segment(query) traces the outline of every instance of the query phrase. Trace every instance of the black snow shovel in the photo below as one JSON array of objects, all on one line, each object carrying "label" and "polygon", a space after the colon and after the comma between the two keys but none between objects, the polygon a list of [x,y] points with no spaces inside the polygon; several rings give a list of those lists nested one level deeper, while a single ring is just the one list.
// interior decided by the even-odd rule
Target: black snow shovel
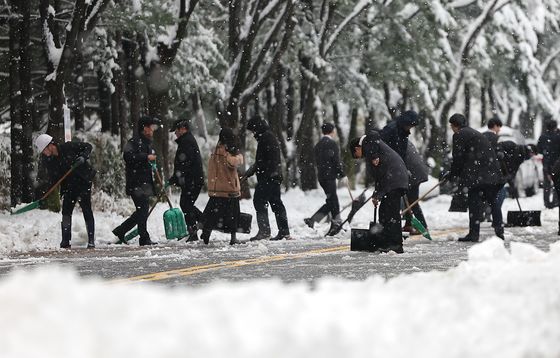
[{"label": "black snow shovel", "polygon": [[541,222],[540,217],[541,211],[523,211],[521,208],[517,195],[515,198],[519,207],[519,211],[508,211],[507,216],[507,227],[518,227],[537,226],[541,226]]},{"label": "black snow shovel", "polygon": [[365,251],[372,252],[376,251],[382,241],[383,237],[382,236],[383,226],[377,223],[377,204],[374,211],[374,221],[370,223],[369,229],[351,229],[351,240],[350,251]]}]

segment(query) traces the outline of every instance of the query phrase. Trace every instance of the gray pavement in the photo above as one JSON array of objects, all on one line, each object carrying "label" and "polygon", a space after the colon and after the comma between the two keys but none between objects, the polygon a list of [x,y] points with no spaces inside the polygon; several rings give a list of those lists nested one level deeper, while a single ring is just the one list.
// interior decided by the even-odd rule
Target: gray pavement
[{"label": "gray pavement", "polygon": [[[148,249],[135,246],[112,245],[92,250],[81,249],[61,250],[15,254],[0,260],[0,275],[5,275],[15,268],[27,268],[54,264],[72,267],[84,276],[97,276],[108,280],[125,281],[145,281],[172,286],[189,286],[204,285],[216,280],[241,281],[276,278],[288,282],[307,282],[311,284],[319,278],[332,277],[356,280],[364,280],[374,275],[390,278],[403,273],[449,269],[467,259],[467,251],[472,244],[455,242],[457,235],[465,234],[464,230],[433,231],[435,241],[429,241],[415,236],[405,241],[405,253],[401,255],[391,254],[377,254],[349,251],[349,239],[326,239],[322,238],[276,242],[253,242],[233,247],[220,240],[213,241],[207,246],[200,241],[192,243],[174,242]],[[530,228],[506,228],[506,245],[513,241],[530,243],[543,250],[547,251],[550,244],[558,240],[556,233],[550,225],[544,227]],[[491,235],[491,228],[484,226],[481,234],[483,239]]]}]

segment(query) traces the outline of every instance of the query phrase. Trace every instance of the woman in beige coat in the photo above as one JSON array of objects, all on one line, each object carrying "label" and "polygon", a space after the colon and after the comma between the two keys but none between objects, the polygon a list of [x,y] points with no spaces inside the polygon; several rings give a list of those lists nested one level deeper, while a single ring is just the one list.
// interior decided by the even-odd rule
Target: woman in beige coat
[{"label": "woman in beige coat", "polygon": [[230,245],[242,243],[236,239],[236,235],[240,212],[239,202],[240,196],[240,183],[237,168],[243,164],[243,157],[239,152],[239,148],[236,137],[231,129],[227,128],[223,128],[220,133],[219,137],[219,141],[209,161],[208,172],[208,188],[209,200],[202,216],[202,224],[203,232],[201,236],[205,244],[209,243],[210,236],[213,229],[218,229],[231,233]]}]

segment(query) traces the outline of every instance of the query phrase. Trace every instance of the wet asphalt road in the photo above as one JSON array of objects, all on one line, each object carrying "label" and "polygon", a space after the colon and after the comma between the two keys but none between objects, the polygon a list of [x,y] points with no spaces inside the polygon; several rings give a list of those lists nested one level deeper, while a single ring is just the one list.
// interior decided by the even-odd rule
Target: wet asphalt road
[{"label": "wet asphalt road", "polygon": [[[403,273],[450,269],[468,258],[467,251],[473,244],[456,242],[457,236],[465,234],[464,230],[444,230],[431,232],[436,240],[432,241],[413,236],[404,242],[405,254],[377,254],[349,251],[349,239],[312,239],[275,242],[256,242],[230,247],[225,240],[214,240],[207,246],[200,241],[192,243],[174,242],[147,249],[136,246],[111,245],[91,250],[82,249],[60,250],[15,254],[0,260],[0,275],[5,275],[14,269],[56,264],[72,267],[84,276],[95,276],[112,281],[138,282],[143,281],[173,286],[189,286],[204,285],[216,280],[241,281],[276,278],[288,282],[307,282],[311,284],[319,278],[332,277],[356,280],[364,280],[374,275],[390,278]],[[550,244],[558,240],[556,233],[549,224],[542,227],[506,229],[506,245],[513,241],[528,242],[547,252]],[[483,227],[481,234],[483,239],[491,236],[491,228]]]}]

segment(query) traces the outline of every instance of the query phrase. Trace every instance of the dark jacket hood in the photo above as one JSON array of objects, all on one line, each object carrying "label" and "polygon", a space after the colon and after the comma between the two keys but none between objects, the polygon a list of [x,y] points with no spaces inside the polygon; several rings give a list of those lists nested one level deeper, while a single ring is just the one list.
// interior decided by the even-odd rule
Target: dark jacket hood
[{"label": "dark jacket hood", "polygon": [[270,128],[267,122],[263,119],[259,117],[252,117],[248,122],[247,126],[247,130],[254,132],[257,134],[262,134],[268,130]]}]

